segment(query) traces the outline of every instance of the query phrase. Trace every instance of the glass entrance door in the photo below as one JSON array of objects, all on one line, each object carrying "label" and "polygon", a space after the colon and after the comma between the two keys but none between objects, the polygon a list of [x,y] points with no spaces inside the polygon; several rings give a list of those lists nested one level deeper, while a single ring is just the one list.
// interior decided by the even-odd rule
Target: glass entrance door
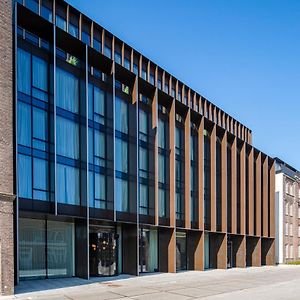
[{"label": "glass entrance door", "polygon": [[112,276],[117,274],[117,241],[116,234],[109,232],[94,232],[90,234],[90,276]]}]

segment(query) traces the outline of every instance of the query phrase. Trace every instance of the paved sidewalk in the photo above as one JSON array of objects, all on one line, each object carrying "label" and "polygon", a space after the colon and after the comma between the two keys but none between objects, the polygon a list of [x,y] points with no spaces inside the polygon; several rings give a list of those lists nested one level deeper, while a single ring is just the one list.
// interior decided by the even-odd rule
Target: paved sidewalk
[{"label": "paved sidewalk", "polygon": [[174,274],[166,273],[144,275],[139,277],[121,276],[110,278],[97,278],[88,282],[77,278],[67,279],[57,279],[22,282],[16,289],[17,295],[9,297],[0,297],[1,300],[7,299],[70,300],[101,300],[136,299],[140,300],[169,299],[175,300],[180,299],[241,299],[245,300],[250,299],[300,299],[300,266],[279,266],[275,267],[269,267],[223,270],[211,270],[203,272],[191,271]]}]

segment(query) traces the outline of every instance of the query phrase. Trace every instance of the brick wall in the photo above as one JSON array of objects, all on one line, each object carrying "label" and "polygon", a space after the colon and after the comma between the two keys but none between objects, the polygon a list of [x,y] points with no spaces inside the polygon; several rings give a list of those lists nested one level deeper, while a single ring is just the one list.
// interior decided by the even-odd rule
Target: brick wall
[{"label": "brick wall", "polygon": [[0,294],[11,294],[14,290],[14,249],[13,214],[14,188],[13,139],[13,59],[13,55],[12,12],[13,0],[0,0]]}]

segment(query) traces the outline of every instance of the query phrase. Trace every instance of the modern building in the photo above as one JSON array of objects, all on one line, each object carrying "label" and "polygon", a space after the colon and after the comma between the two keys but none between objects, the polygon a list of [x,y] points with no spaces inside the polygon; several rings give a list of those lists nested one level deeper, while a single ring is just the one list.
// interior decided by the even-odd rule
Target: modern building
[{"label": "modern building", "polygon": [[275,158],[275,169],[276,173],[275,178],[275,211],[276,227],[275,231],[276,235],[275,250],[275,255],[276,263],[281,264],[300,260],[300,172],[294,168],[278,158]]},{"label": "modern building", "polygon": [[110,276],[121,273],[137,275],[146,272],[174,272],[182,270],[258,266],[274,263],[275,243],[274,211],[275,207],[275,169],[274,160],[252,146],[252,131],[185,84],[64,1],[58,0],[29,0],[16,2],[1,0],[0,39],[1,58],[0,81],[1,94],[0,109],[0,239],[1,293],[8,294],[13,292],[14,284],[27,279],[77,276],[88,279],[92,276]]}]

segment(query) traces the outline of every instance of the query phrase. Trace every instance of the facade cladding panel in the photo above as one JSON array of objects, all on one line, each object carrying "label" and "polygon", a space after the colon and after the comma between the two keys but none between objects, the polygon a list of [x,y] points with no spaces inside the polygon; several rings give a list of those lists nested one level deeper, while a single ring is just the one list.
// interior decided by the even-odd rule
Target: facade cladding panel
[{"label": "facade cladding panel", "polygon": [[[0,1],[11,13],[1,17],[1,29],[7,36],[1,45],[8,61],[1,70],[1,107],[6,113],[1,116],[1,130],[8,140],[0,145],[8,163],[2,169],[0,199],[0,214],[7,218],[5,234],[1,229],[0,238],[1,293],[8,294],[13,292],[14,282],[11,270],[15,269],[15,285],[21,280],[38,278],[108,276],[124,273],[136,275],[146,272],[186,270],[256,266],[274,263],[274,185],[275,175],[274,160],[251,146],[252,132],[200,95],[94,22],[63,1],[16,1],[14,7],[6,1]],[[15,213],[11,212],[15,195]],[[6,255],[15,248],[15,256]],[[15,106],[15,119],[11,116]],[[13,137],[15,141],[15,152],[13,148]]]}]

